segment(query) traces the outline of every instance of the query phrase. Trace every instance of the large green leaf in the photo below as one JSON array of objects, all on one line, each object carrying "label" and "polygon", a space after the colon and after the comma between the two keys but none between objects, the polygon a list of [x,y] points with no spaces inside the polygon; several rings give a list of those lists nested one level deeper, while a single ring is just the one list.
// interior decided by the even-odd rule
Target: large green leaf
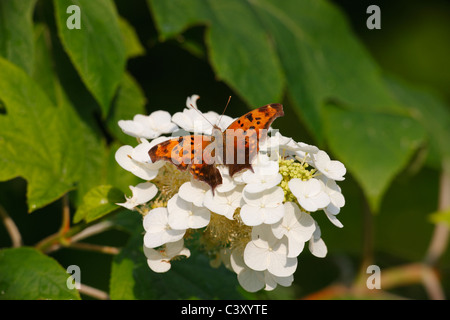
[{"label": "large green leaf", "polygon": [[114,258],[110,283],[110,293],[111,299],[186,299],[190,298],[211,299],[238,299],[243,297],[236,290],[238,285],[236,275],[222,267],[218,269],[211,269],[207,257],[193,251],[191,257],[172,262],[172,268],[166,273],[154,273],[148,266],[142,248],[144,239],[141,233],[134,229],[134,233],[126,247],[122,249],[121,253]]},{"label": "large green leaf", "polygon": [[390,77],[387,82],[393,94],[410,112],[411,116],[421,123],[427,132],[429,145],[431,151],[436,153],[432,155],[431,160],[435,166],[440,167],[443,161],[450,165],[450,112],[448,108],[440,98],[432,94],[423,89],[417,88]]},{"label": "large green leaf", "polygon": [[206,35],[206,42],[209,48],[209,57],[213,68],[218,78],[224,81],[251,104],[257,106],[280,100],[283,92],[283,78],[279,62],[276,55],[275,50],[270,40],[262,30],[258,18],[246,1],[183,0],[167,1],[149,1],[162,39],[172,37],[189,27],[200,23],[208,25],[208,31]]},{"label": "large green leaf", "polygon": [[53,259],[32,248],[22,247],[13,249],[5,249],[0,251],[0,299],[17,299],[26,300],[49,299],[63,300],[70,299],[80,299],[79,292],[75,289],[69,289],[67,285],[69,274]]},{"label": "large green leaf", "polygon": [[0,55],[21,67],[28,73],[30,73],[33,62],[33,55],[34,51],[33,40],[33,28],[32,17],[36,0],[22,0],[20,1],[0,1]]},{"label": "large green leaf", "polygon": [[[124,71],[126,59],[126,53],[119,25],[119,19],[113,2],[109,0],[54,0],[56,18],[59,34],[64,47],[81,77],[84,83],[96,99],[100,105],[104,116],[106,116],[118,85],[122,78]],[[70,15],[66,12],[69,5],[75,5],[79,6],[81,13],[81,29],[70,29],[66,27],[66,22]]]},{"label": "large green leaf", "polygon": [[146,98],[141,88],[135,79],[127,72],[126,72],[122,80],[115,100],[114,101],[107,119],[107,125],[110,132],[123,143],[132,145],[136,144],[136,138],[130,136],[125,134],[118,125],[118,120],[131,119],[137,114],[145,114],[146,112],[145,108]]},{"label": "large green leaf", "polygon": [[406,116],[348,110],[344,110],[333,106],[327,106],[326,122],[328,141],[332,150],[337,157],[342,160],[361,186],[367,197],[373,211],[377,211],[383,194],[392,180],[406,165],[419,146],[423,143],[425,136],[424,128],[416,121]]},{"label": "large green leaf", "polygon": [[18,176],[25,178],[29,183],[27,193],[29,210],[32,211],[45,205],[55,200],[72,188],[75,181],[80,177],[84,155],[83,136],[81,132],[85,129],[76,114],[66,104],[56,107],[42,91],[37,84],[20,69],[6,60],[0,58],[0,98],[6,106],[6,114],[0,116],[0,181],[8,180]]},{"label": "large green leaf", "polygon": [[318,141],[323,141],[323,104],[330,99],[339,101],[353,109],[363,109],[377,111],[402,112],[390,95],[384,83],[378,68],[350,30],[343,15],[329,2],[322,0],[248,0],[210,1],[188,0],[169,1],[161,0],[148,0],[150,4],[162,38],[173,37],[194,24],[206,24],[208,29],[206,40],[212,65],[219,77],[232,87],[251,104],[263,104],[277,101],[285,84],[289,95],[293,98],[294,106]]}]

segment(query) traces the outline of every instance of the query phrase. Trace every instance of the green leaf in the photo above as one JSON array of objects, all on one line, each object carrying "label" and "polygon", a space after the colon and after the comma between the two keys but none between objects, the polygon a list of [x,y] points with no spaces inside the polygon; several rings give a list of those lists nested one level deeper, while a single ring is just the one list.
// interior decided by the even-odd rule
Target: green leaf
[{"label": "green leaf", "polygon": [[351,31],[343,14],[333,5],[327,1],[303,1],[289,0],[285,1],[267,0],[250,1],[255,7],[269,33],[273,37],[285,75],[288,92],[293,99],[297,111],[304,119],[306,124],[318,141],[322,140],[324,129],[322,123],[323,107],[326,101],[333,99],[355,110],[394,111],[401,112],[387,90],[382,80],[380,71]]},{"label": "green leaf", "polygon": [[[108,0],[55,0],[54,2],[57,25],[60,38],[66,51],[84,83],[100,105],[104,116],[106,116],[110,107],[111,102],[124,73],[126,58],[126,53],[119,25],[117,12],[113,2]],[[75,5],[79,6],[81,13],[81,29],[68,29],[65,23],[70,16],[66,11],[70,5]]]},{"label": "green leaf", "polygon": [[148,266],[142,249],[143,245],[143,237],[140,231],[136,230],[128,245],[114,258],[110,283],[110,299],[187,299],[191,298],[208,299],[243,299],[237,291],[238,285],[236,275],[222,267],[217,269],[210,267],[208,259],[200,253],[191,251],[191,258],[171,262],[172,268],[166,273],[159,274],[152,271]]},{"label": "green leaf", "polygon": [[[79,171],[83,173],[78,181],[77,177],[73,178],[78,182],[76,192],[75,204],[79,204],[85,193],[95,186],[102,184],[106,184],[106,166],[108,151],[106,145],[93,131],[87,124],[83,123],[78,115],[71,111],[73,107],[61,86],[58,78],[53,67],[53,57],[50,50],[51,44],[48,40],[50,39],[50,33],[46,26],[42,24],[38,24],[35,28],[35,62],[31,76],[41,88],[48,96],[54,104],[64,109],[67,109],[68,121],[74,122],[71,127],[65,128],[65,133],[73,135],[67,137],[68,147],[72,146],[77,154],[75,158]],[[69,86],[70,90],[75,87]]]},{"label": "green leaf", "polygon": [[434,223],[439,223],[443,222],[450,226],[450,209],[446,209],[448,210],[445,210],[434,212],[429,215],[430,220]]},{"label": "green leaf", "polygon": [[123,78],[120,86],[118,90],[117,96],[111,109],[107,119],[107,125],[110,132],[122,142],[125,144],[136,144],[136,138],[130,136],[123,133],[123,132],[118,125],[118,120],[131,120],[137,114],[146,114],[145,105],[147,100],[141,88],[135,79],[127,72],[126,72]]},{"label": "green leaf", "polygon": [[152,9],[161,37],[165,39],[174,36],[193,24],[207,24],[206,42],[209,49],[209,58],[217,77],[225,82],[237,92],[249,103],[257,106],[280,100],[283,92],[283,78],[276,54],[270,40],[264,32],[258,18],[246,1],[182,0],[171,1],[149,0],[149,4]]},{"label": "green leaf", "polygon": [[206,24],[208,29],[205,41],[209,50],[209,57],[216,74],[251,104],[264,104],[278,101],[286,85],[287,93],[292,99],[295,109],[319,142],[323,141],[323,107],[326,101],[336,100],[354,110],[364,110],[402,113],[404,111],[391,96],[384,83],[379,69],[350,30],[345,18],[337,8],[327,1],[319,0],[252,0],[244,1],[238,0],[220,1],[180,0],[176,1],[149,0],[162,39],[173,37],[193,25]]},{"label": "green leaf", "polygon": [[14,63],[23,69],[28,73],[30,73],[32,68],[34,52],[33,39],[33,22],[32,18],[36,0],[22,0],[20,1],[0,1],[0,55]]},{"label": "green leaf", "polygon": [[27,194],[29,210],[33,211],[55,200],[71,189],[80,176],[84,159],[84,142],[82,133],[85,128],[79,118],[66,103],[56,108],[49,99],[41,90],[37,84],[20,69],[6,60],[0,58],[0,98],[6,106],[6,114],[0,116],[0,181],[5,181],[20,176],[28,180],[28,187]]},{"label": "green leaf", "polygon": [[78,208],[75,214],[73,219],[75,224],[83,220],[89,223],[90,222],[100,218],[111,212],[112,212],[118,209],[116,203],[124,201],[124,196],[122,192],[118,189],[110,185],[102,185],[95,187],[86,193],[81,204]]},{"label": "green leaf", "polygon": [[13,299],[27,300],[48,299],[62,300],[65,299],[80,299],[79,292],[75,289],[69,289],[66,284],[69,274],[53,259],[32,248],[23,247],[12,249],[5,249],[0,251],[0,299],[10,300]]},{"label": "green leaf", "polygon": [[443,161],[450,161],[450,113],[448,108],[441,99],[423,89],[417,88],[390,77],[386,81],[393,94],[410,112],[411,116],[421,123],[427,132],[430,149],[437,152],[437,159],[431,159],[436,161],[435,165],[439,168]]},{"label": "green leaf", "polygon": [[326,122],[328,142],[333,152],[346,166],[359,183],[369,201],[370,206],[375,213],[378,209],[383,195],[392,180],[406,165],[418,147],[423,143],[425,136],[425,131],[417,121],[404,116],[378,113],[361,112],[350,110],[343,110],[333,106],[327,106]]},{"label": "green leaf", "polygon": [[145,49],[142,45],[135,30],[131,24],[125,19],[119,16],[119,25],[124,43],[126,51],[126,58],[132,58],[144,55],[146,53]]}]

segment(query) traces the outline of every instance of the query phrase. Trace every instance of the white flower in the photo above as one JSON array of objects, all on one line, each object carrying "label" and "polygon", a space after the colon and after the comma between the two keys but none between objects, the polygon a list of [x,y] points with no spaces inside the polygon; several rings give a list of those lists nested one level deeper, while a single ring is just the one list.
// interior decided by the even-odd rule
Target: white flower
[{"label": "white flower", "polygon": [[182,239],[176,242],[167,243],[163,249],[159,250],[148,248],[144,245],[144,253],[147,258],[147,262],[149,267],[155,272],[161,273],[166,272],[171,268],[170,260],[177,256],[182,255],[188,257],[190,256],[190,250],[184,247],[184,240]]},{"label": "white flower", "polygon": [[310,251],[314,256],[322,258],[326,256],[327,252],[327,248],[325,242],[322,240],[321,235],[321,231],[316,221],[316,229],[313,234],[309,242],[309,249]]},{"label": "white flower", "polygon": [[244,250],[244,261],[247,266],[256,271],[262,271],[266,270],[272,274],[279,277],[287,277],[291,275],[295,272],[297,265],[297,258],[291,258],[287,257],[287,238],[277,239],[266,225],[262,226],[253,228],[252,233],[252,240],[247,244]]},{"label": "white flower", "polygon": [[180,112],[175,113],[172,117],[172,121],[182,128],[188,132],[202,133],[204,134],[211,135],[212,133],[213,126],[216,125],[223,131],[235,120],[228,116],[224,115],[220,116],[218,113],[211,111],[204,113],[201,112],[197,106],[196,102],[199,98],[198,94],[187,98],[186,104],[187,108]]},{"label": "white flower", "polygon": [[268,156],[264,155],[259,155],[256,163],[252,165],[253,168],[253,172],[250,170],[245,171],[242,175],[242,181],[246,183],[244,190],[250,193],[257,193],[262,191],[266,189],[269,189],[277,185],[281,182],[282,178],[281,174],[279,172],[279,166],[278,161],[270,161]]},{"label": "white flower", "polygon": [[185,130],[189,132],[202,133],[207,134],[211,134],[212,130],[211,124],[218,120],[219,115],[214,112],[209,112],[204,114],[198,110],[192,109],[184,109],[183,112],[179,112],[175,113],[172,117],[172,121]]},{"label": "white flower", "polygon": [[243,251],[239,249],[235,249],[232,253],[230,259],[230,263],[233,270],[237,273],[238,277],[238,282],[243,288],[249,292],[255,292],[260,290],[263,288],[268,291],[272,290],[276,288],[277,284],[284,286],[290,286],[293,281],[293,276],[292,274],[286,277],[279,277],[272,274],[268,270],[262,271],[256,271],[250,268],[245,264],[243,256]]},{"label": "white flower", "polygon": [[340,162],[335,160],[331,160],[327,153],[321,150],[314,155],[314,166],[322,173],[327,177],[334,180],[341,181],[345,179],[344,176],[346,173],[346,169],[344,165]]},{"label": "white flower", "polygon": [[207,192],[204,201],[204,206],[213,212],[224,216],[233,221],[233,216],[236,209],[242,206],[243,202],[242,195],[242,187],[236,189],[226,192],[217,192],[217,190],[213,196],[211,189]]},{"label": "white flower", "polygon": [[341,188],[337,185],[335,181],[327,178],[325,185],[325,192],[329,195],[330,199],[330,203],[324,210],[324,211],[331,222],[337,227],[342,228],[343,224],[337,219],[336,215],[340,212],[340,208],[345,205],[345,199],[341,192]]},{"label": "white flower", "polygon": [[132,192],[132,197],[125,197],[127,202],[123,203],[118,203],[116,204],[126,208],[132,210],[137,206],[146,203],[155,197],[158,191],[157,187],[153,183],[145,182],[146,183],[141,183],[135,186],[129,186]]},{"label": "white flower", "polygon": [[115,158],[119,165],[126,170],[132,173],[138,177],[144,180],[150,180],[154,179],[157,175],[160,168],[164,165],[164,161],[159,161],[152,163],[150,159],[148,154],[148,150],[159,141],[161,142],[167,138],[159,138],[154,140],[150,143],[144,139],[141,144],[140,144],[134,148],[130,146],[126,145],[121,147],[117,150],[115,154]]},{"label": "white flower", "polygon": [[207,191],[210,190],[210,186],[202,181],[191,179],[191,181],[184,183],[180,188],[178,194],[184,201],[192,202],[195,206],[199,207],[203,206],[203,202]]},{"label": "white flower", "polygon": [[284,207],[283,205],[284,193],[281,187],[276,186],[258,193],[249,193],[243,190],[243,198],[245,202],[241,209],[240,213],[243,223],[249,226],[256,226],[263,223],[272,224],[279,221],[284,216]]},{"label": "white flower", "polygon": [[176,230],[172,229],[168,223],[168,212],[167,208],[163,207],[159,207],[151,210],[143,219],[143,225],[146,232],[144,236],[144,245],[149,248],[153,248],[158,247],[166,243],[173,242],[177,241],[183,238],[186,230]]},{"label": "white flower", "polygon": [[187,98],[186,104],[187,108],[184,109],[183,112],[179,112],[175,113],[172,117],[172,121],[180,127],[188,132],[202,133],[207,134],[211,134],[212,130],[212,124],[216,123],[219,117],[218,113],[210,111],[211,112],[203,113],[198,109],[196,102],[200,97],[197,95],[193,95]]},{"label": "white flower", "polygon": [[160,136],[162,134],[171,133],[177,129],[177,125],[171,122],[171,115],[166,111],[159,110],[152,113],[148,116],[138,114],[134,116],[133,120],[119,120],[118,125],[122,128],[123,132],[131,136],[140,138],[153,139]]},{"label": "white flower", "polygon": [[276,238],[280,239],[284,236],[286,236],[288,240],[288,257],[297,257],[302,252],[304,245],[311,237],[316,228],[314,219],[309,214],[302,212],[298,206],[292,202],[288,202],[284,204],[285,212],[283,219],[276,223],[271,225],[273,234]]},{"label": "white flower", "polygon": [[[235,119],[213,112],[200,112],[197,106],[199,95],[192,95],[186,99],[186,108],[172,116],[164,111],[156,111],[147,116],[137,114],[131,121],[120,121],[119,125],[124,132],[136,137],[139,143],[136,147],[122,146],[115,154],[116,160],[124,169],[147,181],[134,187],[130,186],[133,193],[132,197],[126,197],[126,202],[119,205],[144,213],[150,210],[143,218],[144,234],[144,251],[149,267],[156,272],[165,272],[169,270],[174,257],[181,255],[190,257],[190,250],[184,247],[184,238],[188,233],[191,241],[197,241],[211,258],[210,265],[218,266],[222,263],[237,274],[238,281],[245,290],[255,292],[262,289],[273,290],[279,285],[291,286],[298,263],[297,258],[307,243],[312,254],[318,257],[326,257],[328,248],[322,238],[319,226],[310,213],[323,210],[330,221],[337,227],[344,227],[337,217],[346,201],[336,181],[344,180],[346,169],[341,162],[331,160],[327,153],[314,146],[284,136],[275,129],[269,128],[268,136],[263,135],[259,141],[259,152],[252,162],[252,170],[243,170],[230,177],[229,168],[218,159],[215,165],[222,177],[222,182],[213,192],[207,183],[196,180],[186,171],[181,171],[163,161],[152,162],[148,153],[153,146],[176,136],[194,134],[213,135],[217,139]],[[160,136],[171,133],[172,137]]]},{"label": "white flower", "polygon": [[325,185],[325,192],[329,195],[330,199],[330,204],[327,208],[328,210],[334,214],[335,214],[339,213],[341,206],[342,208],[345,204],[345,199],[341,192],[341,188],[337,185],[335,181],[331,179],[326,179],[326,181],[324,181]]},{"label": "white flower", "polygon": [[302,158],[307,154],[313,154],[318,152],[320,150],[315,146],[309,145],[305,143],[301,142],[295,142],[292,138],[284,136],[277,131],[259,146],[262,151],[268,151],[277,155],[287,157],[296,155]]},{"label": "white flower", "polygon": [[282,286],[287,287],[291,285],[294,279],[293,274],[283,277],[276,276],[267,271],[264,271],[264,279],[266,283],[265,290],[268,291],[274,290],[276,287],[278,283]]},{"label": "white flower", "polygon": [[264,275],[264,271],[256,271],[250,268],[245,264],[243,256],[243,249],[236,249],[231,253],[230,260],[230,264],[234,272],[236,272],[239,284],[246,290],[249,292],[255,292],[260,290],[264,288],[265,282]]},{"label": "white flower", "polygon": [[207,208],[195,206],[193,203],[186,201],[181,198],[176,193],[168,202],[167,207],[169,214],[168,221],[171,228],[181,230],[193,228],[191,229],[195,229],[204,227],[209,224],[210,218],[210,212]]},{"label": "white flower", "polygon": [[295,178],[290,180],[288,184],[291,191],[297,199],[299,203],[304,209],[308,211],[313,212],[328,206],[330,202],[330,198],[324,190],[323,182],[314,178],[305,181]]},{"label": "white flower", "polygon": [[241,176],[242,172],[241,172],[237,174],[232,178],[229,174],[229,170],[227,166],[222,165],[218,165],[217,168],[221,174],[222,178],[222,184],[218,185],[215,190],[215,191],[222,192],[227,192],[232,190],[238,186],[239,184],[243,184],[242,180],[241,182],[240,182],[235,179],[237,176]]}]

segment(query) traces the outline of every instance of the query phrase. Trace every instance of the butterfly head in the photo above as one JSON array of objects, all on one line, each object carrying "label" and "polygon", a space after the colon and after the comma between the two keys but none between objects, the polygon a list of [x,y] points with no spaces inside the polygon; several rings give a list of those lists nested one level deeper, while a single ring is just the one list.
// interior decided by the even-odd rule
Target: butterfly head
[{"label": "butterfly head", "polygon": [[221,139],[223,134],[221,129],[217,126],[219,125],[213,125],[212,132],[211,134],[214,140],[219,140]]}]

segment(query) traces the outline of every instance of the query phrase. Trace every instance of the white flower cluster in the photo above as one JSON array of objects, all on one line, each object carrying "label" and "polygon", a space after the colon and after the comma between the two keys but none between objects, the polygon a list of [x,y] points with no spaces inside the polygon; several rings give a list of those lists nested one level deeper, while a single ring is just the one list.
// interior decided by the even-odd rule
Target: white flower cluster
[{"label": "white flower cluster", "polygon": [[[153,164],[148,155],[149,148],[169,138],[160,135],[182,131],[211,134],[211,125],[201,115],[196,106],[197,95],[187,99],[187,109],[172,116],[164,111],[156,111],[148,116],[138,115],[131,121],[120,121],[119,125],[125,133],[137,137],[140,143],[135,147],[123,146],[116,152],[116,160],[125,169],[146,181],[131,188],[133,196],[120,205],[132,210],[137,210],[143,214],[144,238],[144,251],[150,268],[156,272],[166,272],[171,268],[170,260],[180,256],[190,257],[190,251],[184,245],[184,241],[193,241],[193,233],[197,232],[201,234],[199,242],[208,254],[213,257],[211,264],[218,265],[222,262],[237,274],[240,285],[248,291],[253,292],[263,289],[272,291],[277,285],[288,286],[293,282],[293,275],[297,267],[297,258],[308,241],[309,252],[318,257],[324,257],[327,253],[327,248],[321,237],[320,228],[312,216],[314,212],[323,211],[332,223],[339,228],[344,227],[336,217],[346,202],[336,181],[344,180],[346,170],[342,162],[331,160],[327,153],[314,146],[295,141],[274,131],[260,146],[260,151],[253,164],[253,171],[245,170],[231,177],[226,167],[218,165],[224,182],[216,188],[214,194],[206,183],[195,180],[186,172],[178,171],[171,163],[159,161]],[[215,111],[202,114],[212,123],[217,123],[220,117]],[[234,119],[223,115],[218,126],[225,130]]]}]

